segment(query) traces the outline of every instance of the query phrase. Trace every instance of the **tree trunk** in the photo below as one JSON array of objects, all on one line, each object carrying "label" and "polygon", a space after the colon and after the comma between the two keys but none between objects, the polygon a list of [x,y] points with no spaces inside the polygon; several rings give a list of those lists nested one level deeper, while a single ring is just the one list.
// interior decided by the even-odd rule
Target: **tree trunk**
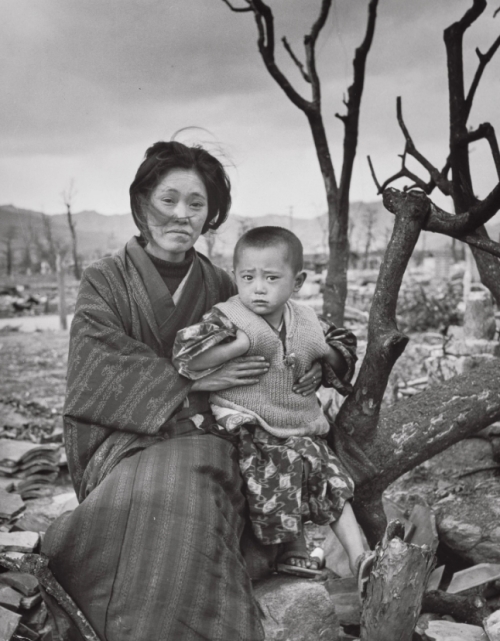
[{"label": "tree trunk", "polygon": [[71,212],[70,206],[67,205],[67,216],[68,224],[70,231],[72,242],[72,249],[73,261],[74,265],[73,268],[75,279],[80,280],[81,276],[81,272],[79,263],[79,259],[77,249],[77,238],[76,231]]},{"label": "tree trunk", "polygon": [[[465,374],[452,378],[441,385],[430,388],[404,402],[397,403],[381,412],[376,436],[363,447],[362,452],[372,468],[368,471],[355,467],[351,471],[355,479],[361,477],[357,484],[353,506],[358,519],[372,547],[383,535],[386,521],[381,504],[382,491],[403,474],[457,442],[500,419],[500,359],[495,359]],[[362,449],[359,445],[344,444],[344,449],[351,453],[353,446]],[[342,457],[347,466],[354,459]]]},{"label": "tree trunk", "polygon": [[411,641],[421,608],[422,600],[426,585],[434,564],[434,553],[425,546],[407,544],[400,538],[402,526],[396,521],[389,524],[383,543],[376,551],[377,555],[368,585],[366,598],[363,604],[360,641]]}]

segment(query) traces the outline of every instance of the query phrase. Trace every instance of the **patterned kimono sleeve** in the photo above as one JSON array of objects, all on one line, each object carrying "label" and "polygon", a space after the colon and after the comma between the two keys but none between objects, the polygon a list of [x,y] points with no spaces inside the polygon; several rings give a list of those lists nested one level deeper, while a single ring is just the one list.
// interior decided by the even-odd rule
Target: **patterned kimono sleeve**
[{"label": "patterned kimono sleeve", "polygon": [[338,351],[343,357],[347,367],[346,371],[341,378],[325,360],[321,361],[323,372],[322,385],[325,387],[332,387],[341,394],[345,396],[352,391],[352,386],[350,383],[355,371],[355,366],[357,359],[356,353],[357,341],[356,336],[350,331],[344,328],[338,328],[320,318],[320,323],[324,331],[327,344]]},{"label": "patterned kimono sleeve", "polygon": [[189,363],[193,358],[218,344],[225,342],[230,342],[236,338],[237,327],[216,307],[204,315],[199,323],[182,329],[177,333],[173,349],[172,362],[180,374],[192,380],[200,379],[221,368],[223,365],[199,371],[190,370]]}]

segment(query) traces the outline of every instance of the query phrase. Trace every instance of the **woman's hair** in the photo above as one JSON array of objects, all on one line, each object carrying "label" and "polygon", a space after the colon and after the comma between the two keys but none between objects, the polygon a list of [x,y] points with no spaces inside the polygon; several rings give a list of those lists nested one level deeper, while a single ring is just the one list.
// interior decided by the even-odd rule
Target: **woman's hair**
[{"label": "woman's hair", "polygon": [[208,202],[208,215],[202,230],[202,235],[209,230],[216,230],[227,218],[231,204],[230,182],[225,170],[220,161],[200,146],[188,146],[176,141],[169,142],[157,142],[147,149],[144,160],[141,164],[130,187],[130,197],[131,209],[134,221],[142,236],[149,238],[149,231],[147,223],[145,206],[149,201],[151,194],[164,177],[172,170],[177,169],[195,170],[203,181],[207,192]]}]

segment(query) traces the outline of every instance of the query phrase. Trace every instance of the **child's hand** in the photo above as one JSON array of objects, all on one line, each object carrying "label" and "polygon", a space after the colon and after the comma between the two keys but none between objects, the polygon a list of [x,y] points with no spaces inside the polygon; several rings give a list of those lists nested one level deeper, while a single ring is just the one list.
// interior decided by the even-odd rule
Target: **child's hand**
[{"label": "child's hand", "polygon": [[237,343],[241,348],[241,354],[245,354],[248,350],[250,347],[250,341],[248,337],[245,332],[238,328],[236,334],[236,338],[235,340]]}]

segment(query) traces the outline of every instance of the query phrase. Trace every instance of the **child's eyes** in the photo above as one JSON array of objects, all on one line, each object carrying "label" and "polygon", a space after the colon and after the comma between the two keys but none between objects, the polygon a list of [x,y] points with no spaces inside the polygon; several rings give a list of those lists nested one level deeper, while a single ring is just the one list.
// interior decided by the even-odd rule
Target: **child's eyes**
[{"label": "child's eyes", "polygon": [[268,280],[272,282],[273,282],[279,279],[279,277],[277,276],[268,276]]},{"label": "child's eyes", "polygon": [[252,276],[248,275],[244,275],[243,274],[242,279],[246,281],[250,281],[252,280]]}]

